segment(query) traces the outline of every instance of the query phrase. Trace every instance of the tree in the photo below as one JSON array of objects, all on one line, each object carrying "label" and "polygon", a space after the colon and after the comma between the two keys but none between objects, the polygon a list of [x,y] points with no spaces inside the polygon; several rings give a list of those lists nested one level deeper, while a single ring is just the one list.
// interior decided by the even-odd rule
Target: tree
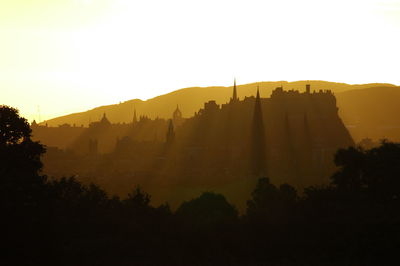
[{"label": "tree", "polygon": [[334,185],[339,189],[343,191],[347,191],[353,193],[362,189],[363,183],[363,177],[365,173],[366,161],[366,152],[360,147],[350,147],[346,149],[339,149],[336,153],[334,158],[334,162],[336,166],[340,167],[338,171],[332,175],[331,180],[333,185]]},{"label": "tree", "polygon": [[150,206],[151,196],[147,193],[142,190],[140,186],[136,186],[132,191],[131,193],[128,193],[128,197],[122,201],[124,207],[126,212],[125,213],[128,217],[135,218],[136,220],[140,219],[144,219],[145,220],[149,218],[149,215],[153,214],[153,208]]},{"label": "tree", "polygon": [[38,173],[42,167],[40,157],[45,151],[44,146],[37,142],[31,141],[31,129],[26,119],[19,116],[18,110],[14,108],[6,106],[0,106],[0,175],[3,182],[9,178],[17,179],[18,178],[23,178],[26,183],[25,177],[38,176]]},{"label": "tree", "polygon": [[17,203],[20,206],[33,204],[43,196],[45,177],[39,174],[42,167],[40,157],[45,151],[44,146],[37,142],[31,141],[31,129],[26,119],[19,116],[18,109],[2,105],[0,108],[0,185],[0,197],[2,202],[12,209]]},{"label": "tree", "polygon": [[195,227],[201,228],[205,227],[231,224],[233,222],[238,218],[238,214],[236,208],[227,201],[223,195],[210,192],[204,192],[199,197],[186,202],[187,201],[183,202],[176,212],[176,215],[181,218],[189,224],[193,225]]},{"label": "tree", "polygon": [[346,149],[342,149],[337,152],[335,156],[335,164],[340,168],[331,178],[332,185],[340,191],[352,197],[367,197],[371,200],[376,201],[391,201],[400,199],[400,144],[386,141],[382,141],[380,146],[369,150],[365,150],[361,148],[355,148],[351,147]]},{"label": "tree", "polygon": [[31,129],[26,119],[20,117],[17,109],[2,105],[0,108],[0,205],[3,228],[8,228],[2,232],[2,239],[1,243],[6,245],[1,247],[4,253],[16,258],[22,255],[19,251],[23,250],[25,256],[27,253],[34,254],[38,247],[37,240],[45,238],[44,233],[46,226],[46,222],[49,217],[49,212],[46,204],[48,200],[47,193],[46,178],[40,175],[42,164],[40,158],[45,151],[44,146],[37,142],[31,141]]},{"label": "tree", "polygon": [[297,191],[291,186],[287,184],[283,184],[278,187],[270,183],[269,178],[260,178],[255,189],[252,193],[252,199],[247,202],[247,215],[250,219],[259,221],[260,222],[283,222],[288,220],[290,215],[292,215],[298,199]]},{"label": "tree", "polygon": [[128,193],[128,198],[124,201],[127,205],[132,207],[135,208],[144,208],[149,206],[150,200],[151,199],[150,195],[143,191],[142,190],[140,187],[141,186],[136,186],[131,193]]},{"label": "tree", "polygon": [[20,143],[31,138],[31,130],[25,118],[20,117],[17,109],[10,107],[2,105],[0,108],[0,147],[15,145]]}]

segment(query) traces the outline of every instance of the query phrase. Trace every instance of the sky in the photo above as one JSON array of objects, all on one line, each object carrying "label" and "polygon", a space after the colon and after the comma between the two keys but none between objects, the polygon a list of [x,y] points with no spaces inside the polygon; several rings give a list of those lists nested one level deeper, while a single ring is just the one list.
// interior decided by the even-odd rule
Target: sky
[{"label": "sky", "polygon": [[400,59],[400,1],[386,0],[333,0],[280,0],[272,1],[242,0],[200,0],[159,0],[0,0],[0,103],[16,107],[30,122],[34,119],[39,121],[100,106],[137,98],[145,100],[181,88],[195,86],[231,86],[235,76],[238,84],[266,81],[324,80],[354,84],[380,82],[400,85],[399,63]]}]

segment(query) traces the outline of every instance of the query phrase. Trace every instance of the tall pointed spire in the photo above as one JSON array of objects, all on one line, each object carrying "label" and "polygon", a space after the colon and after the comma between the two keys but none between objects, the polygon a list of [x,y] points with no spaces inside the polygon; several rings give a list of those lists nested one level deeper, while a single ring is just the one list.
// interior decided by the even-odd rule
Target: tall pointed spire
[{"label": "tall pointed spire", "polygon": [[235,102],[239,100],[239,98],[237,96],[237,89],[236,82],[236,78],[234,78],[233,94],[231,99],[230,102]]},{"label": "tall pointed spire", "polygon": [[267,164],[265,130],[264,126],[263,119],[261,104],[259,89],[257,86],[257,95],[255,101],[253,116],[252,130],[251,149],[251,158],[250,156],[251,164],[251,169],[252,173],[258,176],[263,176],[267,175]]},{"label": "tall pointed spire", "polygon": [[238,100],[237,95],[236,78],[235,77],[234,81],[233,96],[233,100]]},{"label": "tall pointed spire", "polygon": [[134,105],[134,113],[133,120],[133,124],[136,124],[138,122],[137,118],[136,109]]}]

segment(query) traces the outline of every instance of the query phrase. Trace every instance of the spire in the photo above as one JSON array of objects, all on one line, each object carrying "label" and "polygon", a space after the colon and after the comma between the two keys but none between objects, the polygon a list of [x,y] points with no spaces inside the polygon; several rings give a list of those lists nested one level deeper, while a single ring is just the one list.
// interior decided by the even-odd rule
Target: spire
[{"label": "spire", "polygon": [[136,109],[134,105],[134,113],[133,120],[133,124],[136,124],[138,120],[137,119]]},{"label": "spire", "polygon": [[235,102],[239,100],[237,96],[237,89],[236,82],[236,78],[234,78],[233,94],[230,102]]},{"label": "spire", "polygon": [[177,106],[174,112],[173,113],[173,120],[176,121],[182,118],[182,114],[179,108],[178,103]]},{"label": "spire", "polygon": [[251,170],[253,174],[260,176],[265,176],[267,173],[267,167],[266,148],[265,129],[264,127],[262,111],[260,98],[259,87],[257,87],[257,94],[254,107],[252,128],[251,151]]},{"label": "spire", "polygon": [[237,95],[236,78],[235,77],[234,81],[233,96],[233,100],[238,100]]},{"label": "spire", "polygon": [[100,122],[103,124],[107,125],[111,124],[107,118],[106,115],[105,111],[103,114],[103,116]]}]

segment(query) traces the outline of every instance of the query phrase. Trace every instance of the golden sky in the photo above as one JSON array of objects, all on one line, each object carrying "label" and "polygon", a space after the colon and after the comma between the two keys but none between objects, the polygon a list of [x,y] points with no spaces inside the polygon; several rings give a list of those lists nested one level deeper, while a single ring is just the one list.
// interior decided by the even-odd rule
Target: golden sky
[{"label": "golden sky", "polygon": [[351,83],[387,82],[400,85],[399,63],[400,59],[400,1],[341,0],[327,1],[317,0],[311,1],[287,0],[265,1],[205,0],[199,1],[181,0],[140,1],[126,0],[0,0],[0,103],[16,107],[30,120],[42,120],[57,116],[136,98],[146,99],[184,87],[221,85],[230,86],[235,75],[239,84],[258,81],[295,80],[311,80],[315,79]]}]

